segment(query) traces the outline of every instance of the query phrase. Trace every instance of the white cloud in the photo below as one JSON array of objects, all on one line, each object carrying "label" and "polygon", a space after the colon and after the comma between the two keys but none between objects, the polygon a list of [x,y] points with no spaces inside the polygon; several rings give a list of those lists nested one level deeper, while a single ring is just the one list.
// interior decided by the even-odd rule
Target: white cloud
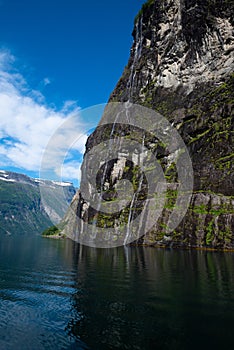
[{"label": "white cloud", "polygon": [[68,163],[64,163],[61,168],[57,168],[56,170],[56,174],[60,177],[66,180],[72,179],[76,179],[80,180],[81,176],[81,163],[74,161],[72,161]]},{"label": "white cloud", "polygon": [[51,84],[51,82],[49,78],[47,77],[43,79],[43,83],[45,87],[46,86],[50,84]]},{"label": "white cloud", "polygon": [[[58,162],[64,161],[61,156],[64,152],[68,153],[74,150],[84,153],[84,145],[87,139],[85,126],[82,122],[79,116],[79,108],[74,101],[66,101],[60,112],[45,104],[45,99],[40,91],[29,89],[23,75],[18,72],[14,69],[15,58],[8,51],[0,50],[0,134],[1,138],[0,147],[1,166],[13,166],[27,170],[34,171],[39,171],[42,157],[46,146],[57,129],[65,122],[65,126],[57,132],[56,138],[54,138],[51,144],[51,157],[49,167],[58,166]],[[74,164],[74,159],[70,159],[71,164],[67,163],[63,171],[63,176],[67,179],[77,178],[77,165]],[[50,84],[50,79],[44,78],[44,85]],[[74,144],[73,140],[78,140]]]}]

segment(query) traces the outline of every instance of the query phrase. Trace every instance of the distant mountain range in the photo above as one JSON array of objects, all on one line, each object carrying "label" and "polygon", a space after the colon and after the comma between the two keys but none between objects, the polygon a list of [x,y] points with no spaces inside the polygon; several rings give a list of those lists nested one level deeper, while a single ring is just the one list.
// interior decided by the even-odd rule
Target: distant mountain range
[{"label": "distant mountain range", "polygon": [[76,191],[72,183],[68,182],[61,182],[37,179],[31,178],[25,175],[4,170],[0,170],[0,234],[39,234],[46,228],[51,225],[60,221],[63,217]]}]

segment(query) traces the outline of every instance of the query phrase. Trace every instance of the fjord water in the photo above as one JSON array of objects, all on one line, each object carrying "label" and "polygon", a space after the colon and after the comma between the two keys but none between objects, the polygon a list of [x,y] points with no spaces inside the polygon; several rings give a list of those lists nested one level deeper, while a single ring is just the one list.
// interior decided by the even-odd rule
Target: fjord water
[{"label": "fjord water", "polygon": [[233,342],[234,307],[234,254],[213,252],[160,250],[152,248],[134,247],[123,247],[112,249],[97,249],[85,247],[68,240],[56,240],[25,236],[17,237],[7,236],[0,239],[0,350],[78,349],[195,349],[199,348],[226,349],[232,348]]}]

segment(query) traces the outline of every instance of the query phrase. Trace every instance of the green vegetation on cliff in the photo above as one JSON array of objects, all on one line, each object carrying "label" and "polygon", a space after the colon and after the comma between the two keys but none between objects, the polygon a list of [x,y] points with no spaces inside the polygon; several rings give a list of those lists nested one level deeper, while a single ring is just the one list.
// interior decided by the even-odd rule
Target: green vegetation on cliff
[{"label": "green vegetation on cliff", "polygon": [[147,9],[156,2],[154,1],[156,0],[148,0],[147,2],[142,5],[141,9],[135,17],[134,23],[138,22],[137,21],[146,10]]},{"label": "green vegetation on cliff", "polygon": [[[179,181],[176,161],[171,162],[179,148],[170,153],[155,137],[145,133],[144,138],[138,130],[118,124],[118,130],[111,134],[111,129],[98,127],[88,139],[86,149],[91,149],[105,139],[121,136],[134,140],[148,148],[156,155],[171,191],[167,191],[165,205],[160,218],[153,228],[136,243],[161,246],[196,247],[223,249],[234,249],[234,202],[233,135],[234,125],[233,104],[234,100],[233,17],[234,0],[191,0],[177,1],[149,0],[144,4],[136,17],[133,32],[134,41],[128,63],[115,89],[110,97],[110,102],[128,102],[145,106],[158,112],[168,119],[181,136],[187,146],[192,163],[194,176],[194,188],[187,214],[173,232],[168,232],[167,227],[171,215],[176,206],[177,190]],[[119,217],[99,214],[91,210],[83,198],[79,197],[76,210],[89,222],[93,222],[101,227],[114,227],[121,232],[121,225],[129,223],[133,216],[141,211],[147,192],[147,187],[142,182],[139,189],[140,196],[135,195],[130,205],[121,212]],[[105,173],[99,172],[99,183],[104,183],[109,190],[113,187],[112,175],[115,160],[106,169]],[[138,176],[126,162],[122,169],[122,173],[132,184],[136,194]],[[74,229],[73,220],[69,219],[72,223],[67,231],[69,236],[75,239],[80,233],[79,228]],[[119,149],[120,156],[126,160],[133,155]],[[148,163],[145,168],[146,172],[152,171],[151,167]],[[82,171],[88,170],[90,164],[86,164]],[[102,176],[106,177],[101,181]]]},{"label": "green vegetation on cliff", "polygon": [[65,184],[64,187],[57,182],[45,180],[32,179],[25,175],[1,170],[0,173],[0,235],[3,234],[13,235],[18,234],[39,234],[47,227],[51,226],[52,222],[59,222],[65,213],[69,204],[75,193],[75,188],[69,184]]},{"label": "green vegetation on cliff", "polygon": [[0,181],[0,195],[1,199],[0,206],[0,233],[7,234],[20,234],[27,233],[31,234],[40,233],[42,230],[51,225],[51,221],[45,210],[42,209],[40,198],[40,193],[39,189],[28,184],[23,184],[10,182]]}]

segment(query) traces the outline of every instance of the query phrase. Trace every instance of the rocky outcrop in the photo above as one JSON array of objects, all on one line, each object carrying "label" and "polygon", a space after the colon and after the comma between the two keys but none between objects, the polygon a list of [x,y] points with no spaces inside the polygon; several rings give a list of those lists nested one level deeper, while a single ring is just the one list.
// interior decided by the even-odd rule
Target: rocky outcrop
[{"label": "rocky outcrop", "polygon": [[150,93],[161,87],[166,91],[170,90],[178,92],[178,88],[183,90],[182,95],[189,95],[199,84],[212,83],[217,85],[225,81],[226,77],[233,72],[234,59],[233,54],[234,46],[233,23],[233,1],[217,0],[156,0],[147,2],[136,18],[133,34],[135,40],[132,48],[129,62],[116,88],[112,94],[111,99],[122,100],[126,101],[130,99],[134,102],[148,103],[151,107]]},{"label": "rocky outcrop", "polygon": [[[109,101],[136,103],[159,112],[170,121],[174,128],[178,130],[188,149],[192,162],[194,173],[194,190],[187,213],[180,225],[169,233],[166,229],[170,215],[175,206],[176,190],[168,191],[164,209],[153,229],[135,242],[139,244],[163,246],[201,247],[223,249],[234,249],[234,219],[233,134],[234,126],[233,115],[234,73],[234,35],[233,22],[234,2],[227,0],[149,0],[136,17],[133,33],[134,40],[129,61]],[[138,181],[133,200],[123,216],[118,217],[97,215],[82,197],[82,191],[76,198],[74,212],[85,221],[90,222],[95,219],[99,226],[118,227],[129,222],[136,211],[140,211],[142,203],[137,193],[144,197],[147,191],[145,184],[140,181],[135,172],[136,156],[132,154],[132,163],[127,163],[127,156],[124,162],[124,153],[120,148],[119,158],[112,161],[105,167],[100,163],[101,170],[96,178],[104,192],[113,190],[113,175],[118,180],[125,176],[133,183]],[[129,138],[135,137],[141,145],[143,141],[157,155],[169,185],[177,182],[176,172],[172,165],[171,157],[158,141],[138,131],[119,125],[115,129],[108,127],[98,127],[87,141],[86,153],[103,139],[111,139],[121,134]],[[69,225],[68,219],[66,230],[67,235],[75,240],[79,240],[80,226]],[[85,178],[89,164],[83,164],[82,175]]]},{"label": "rocky outcrop", "polygon": [[152,231],[140,240],[144,244],[168,247],[179,247],[186,248],[190,247],[224,249],[233,249],[234,245],[234,221],[233,217],[234,213],[234,198],[205,192],[193,193],[190,206],[187,213],[178,227],[170,234],[166,233],[165,229],[167,222],[168,213],[166,208]]}]

